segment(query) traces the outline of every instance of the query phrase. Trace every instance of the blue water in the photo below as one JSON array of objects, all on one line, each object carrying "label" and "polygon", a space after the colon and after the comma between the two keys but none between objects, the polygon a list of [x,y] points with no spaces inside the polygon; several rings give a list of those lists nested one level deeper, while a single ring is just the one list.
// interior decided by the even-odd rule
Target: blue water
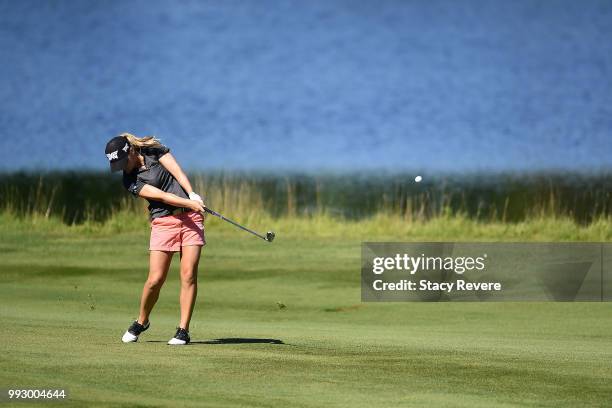
[{"label": "blue water", "polygon": [[305,170],[372,169],[434,171],[566,169],[612,169],[612,1],[566,0],[532,1],[454,0],[298,1],[86,1],[0,0],[0,168],[107,168],[103,148],[109,138],[122,131],[160,136],[186,168]]}]

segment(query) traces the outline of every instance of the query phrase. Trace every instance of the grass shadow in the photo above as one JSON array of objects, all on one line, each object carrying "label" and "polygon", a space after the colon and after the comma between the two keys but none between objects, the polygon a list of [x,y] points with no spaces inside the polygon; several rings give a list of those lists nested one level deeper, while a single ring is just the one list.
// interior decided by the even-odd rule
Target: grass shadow
[{"label": "grass shadow", "polygon": [[[200,341],[191,341],[189,344],[248,344],[286,344],[282,340],[278,339],[264,338],[221,338],[217,339],[208,340]],[[146,343],[166,343],[166,341],[150,340]]]},{"label": "grass shadow", "polygon": [[[90,276],[119,277],[130,282],[139,282],[143,280],[142,276],[133,268],[107,268],[95,267],[55,265],[18,265],[4,264],[0,266],[0,281],[4,283],[15,281],[22,281],[28,279],[38,279],[42,278],[47,279],[76,278]],[[2,254],[6,253],[3,249]]]}]

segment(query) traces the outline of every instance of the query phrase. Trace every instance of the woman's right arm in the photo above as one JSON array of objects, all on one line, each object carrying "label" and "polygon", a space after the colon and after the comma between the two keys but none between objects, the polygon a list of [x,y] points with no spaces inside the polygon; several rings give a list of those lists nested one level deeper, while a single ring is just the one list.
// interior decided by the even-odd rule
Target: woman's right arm
[{"label": "woman's right arm", "polygon": [[151,200],[158,201],[177,207],[184,207],[203,213],[205,208],[199,201],[182,198],[174,194],[165,192],[151,185],[145,184],[139,192],[139,196]]}]

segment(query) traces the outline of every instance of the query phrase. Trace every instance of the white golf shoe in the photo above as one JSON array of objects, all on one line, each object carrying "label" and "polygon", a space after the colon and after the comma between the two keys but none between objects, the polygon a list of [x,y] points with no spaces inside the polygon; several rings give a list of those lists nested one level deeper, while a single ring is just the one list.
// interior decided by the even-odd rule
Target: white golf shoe
[{"label": "white golf shoe", "polygon": [[186,345],[190,342],[190,338],[189,333],[186,329],[178,327],[176,333],[174,337],[168,341],[168,345]]},{"label": "white golf shoe", "polygon": [[146,325],[142,325],[135,320],[132,324],[124,334],[122,340],[124,343],[135,342],[137,341],[140,334],[148,329],[151,324],[147,320]]}]

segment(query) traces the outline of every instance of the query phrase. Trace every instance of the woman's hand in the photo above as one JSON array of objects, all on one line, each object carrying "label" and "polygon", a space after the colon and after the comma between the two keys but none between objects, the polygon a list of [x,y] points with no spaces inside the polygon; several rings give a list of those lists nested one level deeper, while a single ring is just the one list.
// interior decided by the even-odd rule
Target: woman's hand
[{"label": "woman's hand", "polygon": [[145,184],[139,193],[139,196],[148,199],[162,202],[177,207],[189,208],[191,210],[199,212],[203,214],[206,208],[201,200],[194,200],[181,197],[174,194],[165,192],[151,185]]},{"label": "woman's hand", "polygon": [[203,204],[203,200],[202,200],[201,196],[196,193],[192,191],[192,192],[189,193],[189,199],[199,201]]},{"label": "woman's hand", "polygon": [[205,206],[201,201],[193,200],[187,200],[189,204],[188,206],[191,210],[199,212],[203,214],[205,211]]}]

